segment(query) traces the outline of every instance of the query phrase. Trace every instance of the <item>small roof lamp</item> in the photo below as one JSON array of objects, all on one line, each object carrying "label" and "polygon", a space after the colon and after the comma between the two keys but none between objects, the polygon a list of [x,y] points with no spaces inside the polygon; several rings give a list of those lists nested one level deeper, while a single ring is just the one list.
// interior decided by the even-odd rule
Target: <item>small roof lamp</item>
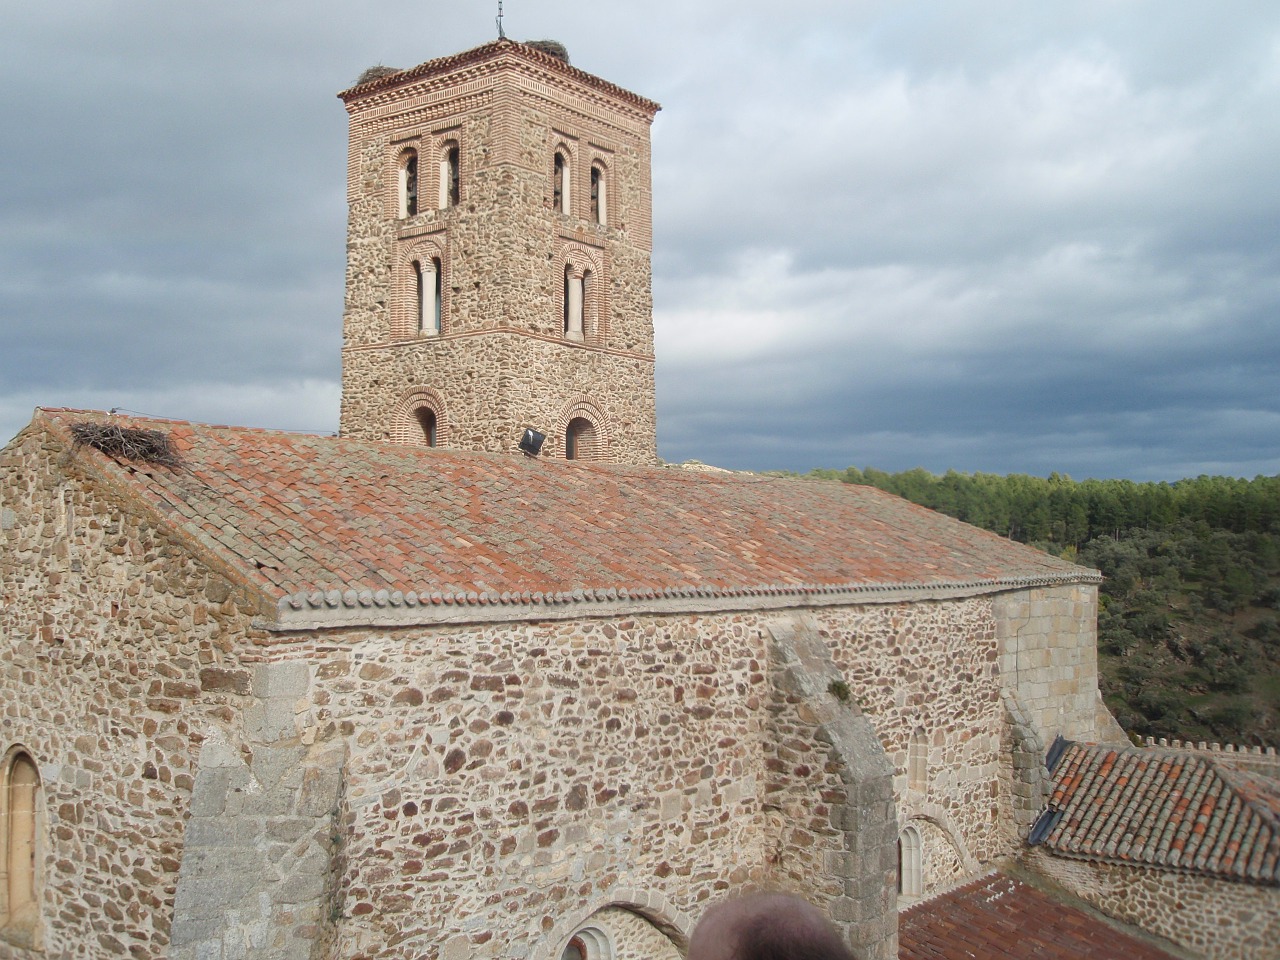
[{"label": "small roof lamp", "polygon": [[546,439],[546,435],[532,428],[526,428],[518,445],[519,449],[527,456],[532,457],[537,457]]}]

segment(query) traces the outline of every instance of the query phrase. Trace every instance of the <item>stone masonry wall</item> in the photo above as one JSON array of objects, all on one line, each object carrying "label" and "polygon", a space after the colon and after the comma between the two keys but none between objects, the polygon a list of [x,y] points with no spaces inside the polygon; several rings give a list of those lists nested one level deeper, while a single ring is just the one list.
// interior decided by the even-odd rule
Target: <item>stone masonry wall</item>
[{"label": "stone masonry wall", "polygon": [[[820,620],[834,659],[849,683],[853,697],[873,724],[895,769],[895,791],[900,827],[916,817],[931,821],[956,847],[960,861],[971,867],[1013,854],[1015,841],[1001,826],[999,784],[1008,767],[1001,751],[1003,720],[993,604],[989,596],[965,600],[861,607],[823,613]],[[927,786],[916,790],[907,781],[908,746],[916,728],[922,728],[928,745]],[[935,850],[937,835],[923,831],[922,840],[933,840],[925,851],[925,862],[946,863],[946,850]],[[925,894],[954,879],[949,868],[945,877],[924,876]]]},{"label": "stone masonry wall", "polygon": [[1112,732],[1100,730],[1096,641],[1097,589],[1093,584],[1070,587],[1042,588],[1000,595],[993,609],[1000,627],[1000,672],[1006,685],[1015,691],[1041,741],[1048,746],[1059,733],[1068,739],[1091,742]]},{"label": "stone masonry wall", "polygon": [[[183,853],[183,827],[196,774],[195,763],[209,726],[226,720],[230,704],[249,689],[249,676],[228,655],[252,633],[248,618],[253,603],[231,583],[196,564],[145,515],[121,512],[110,490],[45,432],[29,427],[0,457],[0,753],[20,744],[38,763],[42,789],[39,878],[45,956],[63,958],[128,957],[159,960],[168,954],[172,902]],[[1,940],[0,956],[27,955]]]},{"label": "stone masonry wall", "polygon": [[310,664],[315,678],[303,710],[318,736],[342,735],[349,748],[343,912],[336,951],[340,957],[526,957],[539,948],[561,919],[611,906],[621,889],[660,890],[674,913],[696,917],[700,904],[726,891],[762,881],[765,858],[757,826],[763,757],[764,652],[759,628],[745,618],[707,624],[687,618],[436,630],[419,635],[354,634],[274,648],[272,658]]},{"label": "stone masonry wall", "polygon": [[1056,856],[1042,848],[1032,848],[1024,858],[1028,865],[1112,917],[1168,939],[1211,960],[1277,960],[1280,956],[1280,888],[1264,887],[1165,870],[1079,860]]},{"label": "stone masonry wall", "polygon": [[[819,874],[841,850],[832,830],[826,749],[797,739],[785,767],[771,769],[767,635],[774,617],[725,614],[392,632],[352,631],[333,636],[284,638],[265,651],[276,662],[306,662],[314,677],[308,697],[297,705],[302,730],[345,738],[349,749],[344,887],[338,957],[536,956],[566,916],[585,916],[614,902],[618,888],[658,892],[674,913],[695,919],[706,904],[735,890]],[[894,676],[895,636],[909,626],[916,659],[943,672],[907,671],[867,702],[889,702],[873,720],[882,743],[905,744],[906,731],[922,720],[941,737],[930,800],[936,817],[983,861],[1010,851],[1009,841],[993,821],[1000,712],[992,686],[995,629],[981,601],[814,612],[816,630],[839,639],[845,675]],[[771,807],[763,784],[785,772],[790,796],[812,798],[814,822]],[[838,891],[813,889],[820,901]]]},{"label": "stone masonry wall", "polygon": [[[349,207],[342,434],[372,440],[387,436],[390,410],[414,388],[429,388],[444,397],[451,426],[440,442],[456,448],[508,449],[524,425],[556,426],[556,415],[582,398],[610,417],[614,441],[606,459],[652,464],[656,459],[650,250],[652,242],[648,111],[602,96],[590,85],[539,69],[491,63],[451,77],[445,75],[350,105]],[[443,272],[440,334],[418,334],[413,259],[440,259]],[[563,330],[565,264],[590,270],[582,343],[566,339]],[[461,197],[457,206],[437,210],[438,155],[444,142],[457,142],[461,158]],[[422,200],[419,214],[398,218],[398,171],[404,149],[418,150]],[[557,212],[552,205],[552,160],[558,147],[569,154],[573,183],[568,210]],[[607,223],[594,223],[589,212],[589,175],[594,162],[605,168]],[[496,349],[478,348],[465,338],[501,336]]]}]

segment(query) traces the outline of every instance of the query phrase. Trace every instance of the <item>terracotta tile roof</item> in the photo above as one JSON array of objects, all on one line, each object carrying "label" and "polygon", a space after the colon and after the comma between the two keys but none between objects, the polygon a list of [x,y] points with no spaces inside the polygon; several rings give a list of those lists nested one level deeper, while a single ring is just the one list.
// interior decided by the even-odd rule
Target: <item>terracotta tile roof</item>
[{"label": "terracotta tile roof", "polygon": [[1058,901],[1030,885],[1003,874],[994,873],[934,898],[913,905],[899,915],[899,960],[1065,960],[1173,960],[1173,956],[1072,905]]},{"label": "terracotta tile roof", "polygon": [[[181,470],[118,462],[94,449],[80,448],[86,463],[110,475],[125,496],[148,505],[189,539],[241,572],[287,615],[316,616],[346,609],[373,623],[423,607],[670,601],[686,609],[733,609],[787,602],[849,602],[849,594],[976,593],[1010,586],[1097,581],[1097,574],[866,487],[830,482],[533,459],[516,454],[484,454],[180,422],[116,417],[113,423],[168,433],[183,460]],[[107,420],[105,413],[38,411],[36,421],[69,441],[73,423]]]},{"label": "terracotta tile roof", "polygon": [[1184,751],[1071,743],[1053,769],[1056,786],[1041,822],[1052,825],[1043,841],[1054,852],[1065,856],[1168,868],[1265,885],[1280,885],[1280,780],[1235,769],[1204,754]]}]

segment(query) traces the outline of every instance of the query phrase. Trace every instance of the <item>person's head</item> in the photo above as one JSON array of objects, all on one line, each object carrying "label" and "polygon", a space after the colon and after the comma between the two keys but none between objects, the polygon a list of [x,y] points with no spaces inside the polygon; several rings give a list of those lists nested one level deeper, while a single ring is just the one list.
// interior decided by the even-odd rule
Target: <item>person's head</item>
[{"label": "person's head", "polygon": [[706,911],[693,931],[688,950],[688,960],[852,960],[852,956],[833,927],[816,907],[797,897],[778,893],[757,893],[717,904]]}]

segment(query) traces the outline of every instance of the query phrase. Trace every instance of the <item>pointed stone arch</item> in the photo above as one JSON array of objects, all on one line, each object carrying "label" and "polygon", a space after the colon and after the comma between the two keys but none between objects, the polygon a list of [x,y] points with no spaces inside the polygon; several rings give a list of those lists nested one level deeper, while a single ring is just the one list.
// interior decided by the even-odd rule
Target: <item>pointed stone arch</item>
[{"label": "pointed stone arch", "polygon": [[[388,439],[397,443],[442,447],[449,446],[450,425],[444,396],[432,387],[420,386],[412,389],[402,396],[393,409],[389,420]],[[428,422],[434,429],[434,436],[427,436]]]}]

